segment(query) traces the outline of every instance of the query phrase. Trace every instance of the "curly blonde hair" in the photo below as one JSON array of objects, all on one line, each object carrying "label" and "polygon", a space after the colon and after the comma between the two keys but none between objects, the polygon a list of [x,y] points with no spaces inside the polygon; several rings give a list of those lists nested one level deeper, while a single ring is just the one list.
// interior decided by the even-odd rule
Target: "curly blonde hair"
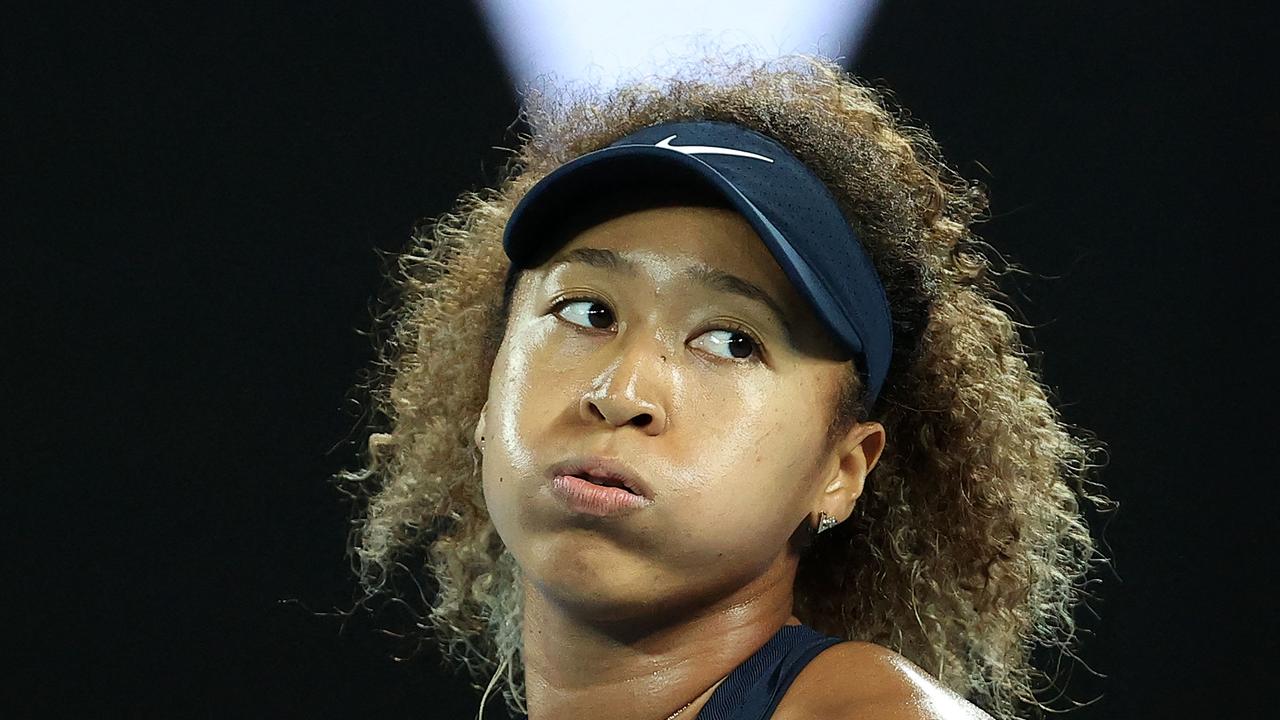
[{"label": "curly blonde hair", "polygon": [[[376,365],[360,385],[375,412],[361,469],[337,473],[337,484],[356,499],[350,551],[365,601],[379,596],[420,602],[414,636],[436,638],[444,657],[466,667],[476,681],[488,681],[480,707],[497,684],[512,711],[523,712],[520,571],[491,524],[482,495],[479,453],[472,439],[504,328],[511,291],[500,235],[514,206],[533,184],[562,163],[652,123],[708,118],[736,122],[779,140],[825,181],[873,258],[891,304],[895,345],[891,370],[874,415],[868,415],[853,364],[827,428],[832,439],[863,418],[882,422],[889,441],[849,521],[818,537],[796,572],[794,615],[829,635],[878,643],[900,653],[995,716],[1012,717],[1027,708],[1043,708],[1031,651],[1045,647],[1071,655],[1075,632],[1073,609],[1084,598],[1086,579],[1101,559],[1083,514],[1086,500],[1101,508],[1107,501],[1090,477],[1103,444],[1062,421],[1035,369],[993,277],[1000,272],[969,227],[987,210],[986,192],[948,168],[928,131],[909,125],[884,91],[850,75],[833,61],[807,54],[768,60],[701,59],[659,80],[635,80],[603,96],[579,91],[526,89],[523,113],[530,127],[495,188],[463,193],[452,210],[419,227],[389,273],[394,296],[375,316]],[[404,577],[424,579],[433,592],[402,593]]]}]

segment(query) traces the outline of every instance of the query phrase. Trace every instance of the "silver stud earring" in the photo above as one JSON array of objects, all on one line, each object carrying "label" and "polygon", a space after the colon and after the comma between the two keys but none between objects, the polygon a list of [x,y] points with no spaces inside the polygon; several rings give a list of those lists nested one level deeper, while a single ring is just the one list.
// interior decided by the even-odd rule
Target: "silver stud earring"
[{"label": "silver stud earring", "polygon": [[820,534],[830,529],[839,523],[836,518],[828,515],[824,512],[820,512],[820,521],[817,529],[817,533]]}]

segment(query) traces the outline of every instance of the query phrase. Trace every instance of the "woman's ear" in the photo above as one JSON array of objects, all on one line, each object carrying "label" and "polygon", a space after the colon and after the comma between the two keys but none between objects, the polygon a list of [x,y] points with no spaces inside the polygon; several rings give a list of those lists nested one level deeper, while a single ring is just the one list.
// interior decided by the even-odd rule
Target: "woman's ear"
[{"label": "woman's ear", "polygon": [[857,500],[862,493],[866,477],[875,466],[886,444],[886,432],[879,422],[856,423],[833,449],[836,465],[831,474],[827,479],[818,499],[815,511],[822,511],[842,522],[850,516]]},{"label": "woman's ear", "polygon": [[480,412],[480,416],[475,428],[473,438],[477,448],[483,449],[487,406],[487,399]]}]

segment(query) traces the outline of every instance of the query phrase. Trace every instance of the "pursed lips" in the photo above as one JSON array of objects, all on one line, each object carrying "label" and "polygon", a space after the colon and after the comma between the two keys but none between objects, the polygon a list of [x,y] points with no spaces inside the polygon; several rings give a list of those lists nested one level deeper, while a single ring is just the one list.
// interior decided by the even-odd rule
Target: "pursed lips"
[{"label": "pursed lips", "polygon": [[565,475],[577,477],[598,486],[621,488],[635,495],[652,498],[652,493],[646,482],[625,463],[617,459],[599,456],[580,456],[570,458],[552,467],[550,473],[551,479],[558,475]]}]

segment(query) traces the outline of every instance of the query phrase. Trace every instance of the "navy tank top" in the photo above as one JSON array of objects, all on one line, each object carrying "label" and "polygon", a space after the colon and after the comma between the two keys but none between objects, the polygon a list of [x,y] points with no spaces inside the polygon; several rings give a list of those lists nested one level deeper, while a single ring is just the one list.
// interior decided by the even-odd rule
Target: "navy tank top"
[{"label": "navy tank top", "polygon": [[697,715],[695,720],[767,720],[781,701],[788,688],[808,663],[823,650],[844,641],[840,638],[824,635],[804,624],[782,626],[763,646],[731,672],[729,676],[719,685]]}]

